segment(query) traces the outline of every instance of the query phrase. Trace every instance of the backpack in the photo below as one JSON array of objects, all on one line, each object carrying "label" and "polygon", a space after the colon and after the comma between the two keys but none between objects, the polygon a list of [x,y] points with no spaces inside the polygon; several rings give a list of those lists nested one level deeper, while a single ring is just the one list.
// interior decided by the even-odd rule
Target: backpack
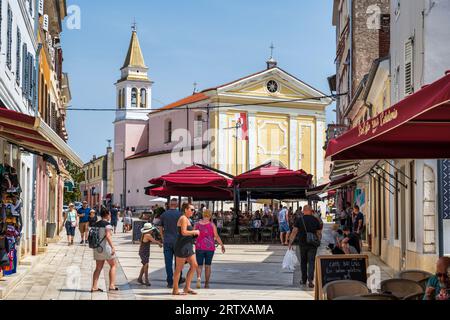
[{"label": "backpack", "polygon": [[99,230],[101,228],[97,227],[92,227],[89,231],[88,236],[88,240],[89,248],[93,249],[97,249],[101,248],[102,250],[101,243],[105,240],[106,236],[106,234],[100,241]]}]

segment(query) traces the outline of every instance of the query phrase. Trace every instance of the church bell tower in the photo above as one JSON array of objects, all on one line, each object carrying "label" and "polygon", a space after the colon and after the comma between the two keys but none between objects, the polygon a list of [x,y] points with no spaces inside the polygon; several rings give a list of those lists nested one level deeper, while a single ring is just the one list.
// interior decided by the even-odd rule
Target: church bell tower
[{"label": "church bell tower", "polygon": [[131,39],[125,61],[121,69],[121,76],[115,85],[117,94],[117,104],[114,125],[114,197],[113,202],[123,207],[131,205],[127,201],[127,195],[130,189],[127,185],[126,180],[126,160],[127,158],[148,149],[148,114],[152,108],[152,87],[153,83],[148,76],[148,68],[145,64],[139,41],[135,23],[132,29]]}]

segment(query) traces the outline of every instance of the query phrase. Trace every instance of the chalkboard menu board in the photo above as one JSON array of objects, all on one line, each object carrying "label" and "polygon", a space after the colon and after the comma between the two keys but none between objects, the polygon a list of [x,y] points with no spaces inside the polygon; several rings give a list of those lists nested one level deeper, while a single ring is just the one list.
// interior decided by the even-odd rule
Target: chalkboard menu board
[{"label": "chalkboard menu board", "polygon": [[366,255],[332,255],[328,256],[320,256],[316,257],[316,299],[322,298],[322,288],[327,284],[333,281],[342,280],[351,280],[360,281],[366,284],[367,280],[368,256]]},{"label": "chalkboard menu board", "polygon": [[136,242],[140,241],[141,237],[141,229],[145,226],[143,225],[149,221],[143,220],[141,220],[133,219],[132,232],[132,242],[133,244]]}]

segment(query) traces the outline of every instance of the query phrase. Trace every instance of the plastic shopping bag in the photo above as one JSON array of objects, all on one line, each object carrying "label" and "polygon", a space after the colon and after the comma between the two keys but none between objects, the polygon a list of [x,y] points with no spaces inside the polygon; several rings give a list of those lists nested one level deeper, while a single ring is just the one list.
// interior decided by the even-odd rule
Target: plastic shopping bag
[{"label": "plastic shopping bag", "polygon": [[285,255],[285,256],[283,260],[282,269],[288,271],[293,272],[295,268],[295,266],[299,264],[297,257],[294,251],[292,250],[288,250]]}]

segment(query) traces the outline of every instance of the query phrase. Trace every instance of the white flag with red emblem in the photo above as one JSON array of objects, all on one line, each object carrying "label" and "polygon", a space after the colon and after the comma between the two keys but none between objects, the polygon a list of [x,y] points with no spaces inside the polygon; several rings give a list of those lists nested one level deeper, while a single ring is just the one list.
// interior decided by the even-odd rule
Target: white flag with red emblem
[{"label": "white flag with red emblem", "polygon": [[248,141],[249,140],[248,131],[248,123],[247,114],[245,113],[239,113],[241,114],[236,114],[236,121],[237,125],[239,125],[238,133],[238,137],[240,140],[244,140]]}]

